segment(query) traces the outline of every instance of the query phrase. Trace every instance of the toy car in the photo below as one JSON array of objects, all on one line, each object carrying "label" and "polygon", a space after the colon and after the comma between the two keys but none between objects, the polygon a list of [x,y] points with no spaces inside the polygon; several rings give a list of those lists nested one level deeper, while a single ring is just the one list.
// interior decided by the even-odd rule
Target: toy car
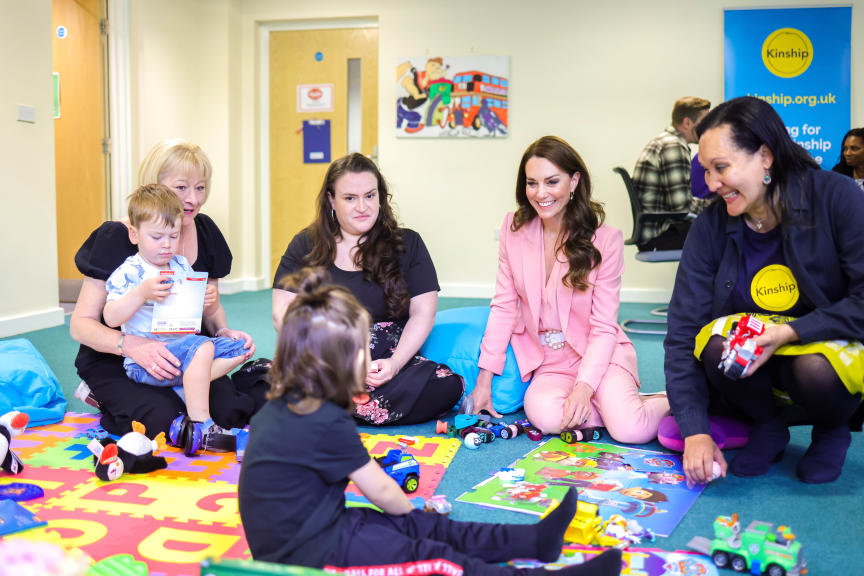
[{"label": "toy car", "polygon": [[472,426],[462,430],[463,436],[463,444],[470,449],[477,449],[481,443],[489,443],[493,441],[495,436],[490,430],[477,426]]},{"label": "toy car", "polygon": [[560,436],[562,440],[568,444],[572,444],[578,442],[588,442],[600,440],[602,433],[600,428],[592,427],[593,428],[575,429],[568,429],[561,432]]},{"label": "toy car", "polygon": [[452,510],[452,505],[446,500],[446,496],[442,495],[433,495],[424,503],[424,511],[437,513],[441,515],[448,515]]},{"label": "toy car", "polygon": [[710,556],[715,565],[721,568],[731,567],[735,571],[740,572],[749,571],[753,574],[766,574],[770,576],[799,576],[807,573],[806,561],[801,553],[801,543],[796,541],[789,528],[781,525],[775,530],[772,524],[760,521],[752,521],[742,534],[737,513],[730,516],[718,516],[714,522],[714,539],[695,537],[688,542],[688,547]]},{"label": "toy car", "polygon": [[597,504],[586,502],[580,500],[577,505],[577,511],[567,528],[564,535],[564,542],[607,547],[623,545],[622,539],[606,534],[606,529],[609,522],[604,523],[603,519],[599,516]]},{"label": "toy car", "polygon": [[761,356],[763,348],[755,344],[755,337],[764,333],[764,323],[753,316],[745,315],[736,324],[723,344],[723,350],[718,368],[722,370],[727,377],[734,379],[738,379],[745,376],[753,362]]},{"label": "toy car", "polygon": [[413,445],[417,440],[410,437],[403,437],[399,438],[399,448],[390,449],[384,456],[374,457],[384,471],[407,493],[414,493],[419,487],[419,481],[420,469],[419,464],[415,457],[406,451],[408,445]]},{"label": "toy car", "polygon": [[538,441],[542,439],[543,434],[526,419],[520,419],[522,420],[517,420],[514,424],[517,430],[517,433],[524,433],[533,441]]},{"label": "toy car", "polygon": [[440,420],[436,422],[436,433],[446,434],[451,437],[460,437],[467,448],[474,449],[478,448],[480,444],[494,441],[495,434],[490,430],[484,427],[477,415],[460,414],[456,416],[453,425],[449,425],[445,422]]}]

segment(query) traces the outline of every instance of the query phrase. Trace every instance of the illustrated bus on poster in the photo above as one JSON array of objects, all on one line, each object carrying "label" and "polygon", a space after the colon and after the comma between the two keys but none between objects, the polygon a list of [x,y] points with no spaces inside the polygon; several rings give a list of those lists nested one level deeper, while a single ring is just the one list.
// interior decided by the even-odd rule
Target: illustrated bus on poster
[{"label": "illustrated bus on poster", "polygon": [[500,56],[476,56],[459,58],[415,58],[404,61],[397,66],[397,137],[504,137],[508,132],[509,58]]}]

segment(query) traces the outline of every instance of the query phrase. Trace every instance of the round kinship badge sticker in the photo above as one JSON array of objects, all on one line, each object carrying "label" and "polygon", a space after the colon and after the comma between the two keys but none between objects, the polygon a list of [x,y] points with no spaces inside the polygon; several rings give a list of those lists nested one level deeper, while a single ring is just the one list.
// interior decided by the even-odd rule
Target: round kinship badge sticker
[{"label": "round kinship badge sticker", "polygon": [[773,312],[783,312],[789,310],[797,303],[800,293],[798,289],[797,282],[791,270],[785,265],[774,264],[765,267],[755,274],[751,284],[751,295],[755,304],[765,310]]}]

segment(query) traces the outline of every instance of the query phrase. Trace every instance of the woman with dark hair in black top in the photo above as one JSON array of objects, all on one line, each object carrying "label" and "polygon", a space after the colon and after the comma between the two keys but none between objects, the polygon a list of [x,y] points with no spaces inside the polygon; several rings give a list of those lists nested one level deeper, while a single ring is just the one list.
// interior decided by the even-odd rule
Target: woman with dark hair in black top
[{"label": "woman with dark hair in black top", "polygon": [[317,215],[312,224],[293,238],[281,260],[273,285],[273,321],[278,332],[285,311],[296,294],[282,288],[282,279],[306,266],[320,266],[327,269],[335,283],[347,287],[371,314],[373,322],[370,332],[373,361],[366,379],[369,401],[354,408],[354,417],[369,425],[418,423],[433,419],[455,405],[464,391],[464,380],[445,366],[420,357],[417,353],[434,325],[439,286],[435,269],[424,243],[416,232],[398,226],[390,206],[386,183],[372,160],[355,153],[336,160],[329,167],[317,200]]},{"label": "woman with dark hair in black top", "polygon": [[864,189],[864,128],[853,128],[847,132],[842,141],[841,148],[841,153],[839,161],[832,169],[835,172],[841,173],[854,179],[860,188]]},{"label": "woman with dark hair in black top", "polygon": [[[155,387],[134,382],[125,375],[122,356],[129,356],[159,381],[179,374],[177,360],[160,341],[124,334],[103,324],[102,312],[107,296],[105,282],[112,272],[129,256],[137,252],[137,246],[131,243],[126,222],[109,221],[104,223],[89,236],[75,256],[76,265],[85,278],[70,324],[70,335],[81,344],[75,364],[79,375],[86,383],[102,414],[101,425],[114,435],[129,432],[133,420],[141,422],[152,435],[168,431],[172,421],[185,410],[184,401],[169,387]],[[228,326],[224,310],[219,300],[217,281],[230,272],[232,256],[226,241],[213,220],[198,212],[207,198],[211,171],[210,161],[198,146],[179,140],[166,140],[154,147],[142,163],[139,173],[140,184],[160,183],[172,189],[183,201],[184,213],[181,234],[181,251],[196,271],[207,272],[209,276],[201,331],[211,335],[245,340],[249,358],[254,355],[255,348],[252,336]],[[267,386],[263,381],[239,390],[229,377],[221,377],[210,384],[210,402],[212,419],[223,428],[242,427],[264,402]]]},{"label": "woman with dark hair in black top", "polygon": [[[709,189],[720,197],[695,222],[688,235],[676,276],[668,317],[669,326],[665,342],[665,373],[669,400],[684,443],[683,468],[689,481],[702,483],[712,480],[715,462],[725,475],[727,464],[718,443],[725,439],[725,431],[713,426],[710,417],[732,415],[752,426],[748,441],[727,466],[736,476],[763,476],[782,455],[791,438],[783,408],[775,399],[785,397],[799,407],[813,426],[810,446],[795,466],[797,476],[806,483],[830,483],[841,474],[864,389],[864,287],[864,197],[849,179],[819,168],[813,157],[790,138],[780,117],[770,104],[749,96],[729,100],[711,111],[698,125],[701,162]],[[732,355],[724,354],[724,340],[742,315],[759,315],[755,330],[765,329],[751,341],[763,350],[740,372],[726,369]]]}]

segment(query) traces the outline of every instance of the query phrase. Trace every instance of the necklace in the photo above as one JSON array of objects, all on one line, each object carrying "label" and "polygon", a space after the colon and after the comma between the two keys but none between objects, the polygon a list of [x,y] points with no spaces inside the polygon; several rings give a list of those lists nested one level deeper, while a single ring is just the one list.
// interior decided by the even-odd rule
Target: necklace
[{"label": "necklace", "polygon": [[768,219],[766,218],[768,217],[760,219],[755,217],[755,216],[748,215],[748,219],[749,219],[753,222],[754,222],[757,230],[761,230],[763,227],[763,222]]}]

